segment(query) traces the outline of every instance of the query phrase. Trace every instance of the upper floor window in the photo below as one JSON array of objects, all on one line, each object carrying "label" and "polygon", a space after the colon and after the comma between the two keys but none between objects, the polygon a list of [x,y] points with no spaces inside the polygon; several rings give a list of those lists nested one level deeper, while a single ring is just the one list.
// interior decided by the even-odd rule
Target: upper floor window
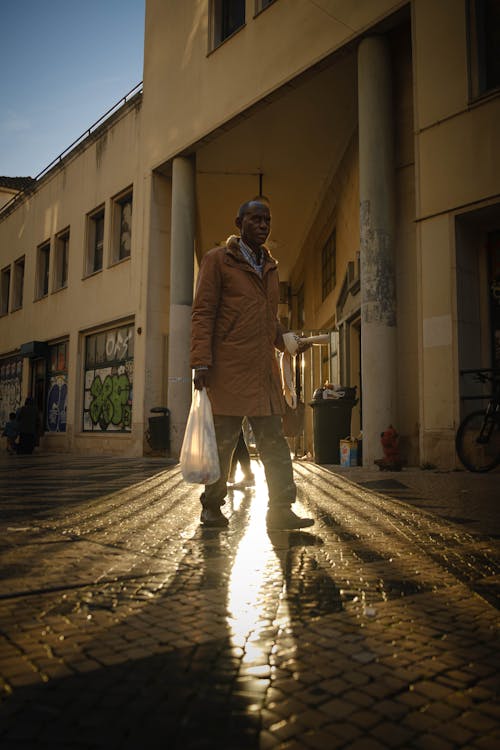
[{"label": "upper floor window", "polygon": [[274,0],[256,0],[255,5],[255,12],[256,14],[260,12],[266,8],[274,2],[276,1]]},{"label": "upper floor window", "polygon": [[500,0],[468,0],[469,41],[470,92],[472,97],[478,97],[490,91],[500,88]]},{"label": "upper floor window", "polygon": [[10,266],[5,268],[1,270],[0,293],[0,315],[4,315],[8,313],[9,309],[10,284],[11,278],[11,271]]},{"label": "upper floor window", "polygon": [[132,223],[132,191],[130,190],[114,199],[113,208],[113,256],[112,260],[116,262],[124,259],[130,257],[131,251]]},{"label": "upper floor window", "polygon": [[57,290],[67,287],[68,280],[69,246],[70,235],[69,228],[56,236],[55,247],[55,264],[54,289]]},{"label": "upper floor window", "polygon": [[212,42],[211,47],[215,48],[245,24],[245,0],[212,0],[211,9],[212,33]]},{"label": "upper floor window", "polygon": [[334,230],[323,247],[322,254],[322,299],[323,301],[334,288],[336,283],[336,232]]},{"label": "upper floor window", "polygon": [[35,298],[39,299],[48,295],[49,287],[50,246],[50,242],[47,242],[37,248],[37,264],[36,289]]},{"label": "upper floor window", "polygon": [[24,286],[25,264],[25,259],[24,256],[15,261],[14,266],[13,293],[12,310],[22,309],[23,303]]},{"label": "upper floor window", "polygon": [[87,254],[86,273],[89,275],[102,270],[103,264],[104,236],[104,216],[105,218],[104,206],[88,216],[87,239]]}]

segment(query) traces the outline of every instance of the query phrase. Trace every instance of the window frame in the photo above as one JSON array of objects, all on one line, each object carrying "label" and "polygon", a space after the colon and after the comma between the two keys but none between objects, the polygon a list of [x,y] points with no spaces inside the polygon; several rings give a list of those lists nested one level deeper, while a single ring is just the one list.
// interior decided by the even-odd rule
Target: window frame
[{"label": "window frame", "polygon": [[276,2],[276,0],[255,0],[254,13],[254,18],[264,11]]},{"label": "window frame", "polygon": [[210,14],[209,19],[209,52],[214,51],[240,31],[246,24],[246,4],[245,0],[236,0],[241,4],[243,12],[243,20],[241,24],[235,27],[224,36],[222,26],[224,9],[223,2],[231,2],[231,0],[210,0],[209,10]]},{"label": "window frame", "polygon": [[69,337],[48,345],[47,368],[46,372],[47,380],[47,392],[44,413],[44,428],[47,434],[65,434],[67,426],[68,380]]},{"label": "window frame", "polygon": [[[130,259],[131,255],[131,249],[133,226],[133,208],[134,204],[133,197],[133,187],[131,185],[112,199],[112,220],[113,224],[112,229],[112,256],[110,265],[114,265]],[[121,247],[122,227],[123,209],[129,202],[131,206],[130,229],[130,249],[128,254],[122,254]]]},{"label": "window frame", "polygon": [[[22,309],[24,300],[24,289],[25,275],[26,257],[23,255],[14,261],[14,272],[12,282],[12,300],[11,311],[13,312]],[[19,276],[19,269],[22,268],[22,274]]]},{"label": "window frame", "polygon": [[[498,82],[494,85],[490,85],[487,80],[488,72],[487,52],[488,48],[488,40],[486,34],[489,27],[485,18],[485,5],[489,0],[467,0],[466,8],[467,12],[467,40],[468,62],[469,96],[469,100],[473,101],[500,93],[500,69],[498,73]],[[495,41],[491,40],[492,47]]]},{"label": "window frame", "polygon": [[[133,320],[126,320],[107,327],[96,329],[83,334],[83,398],[81,412],[81,431],[86,434],[115,435],[132,434],[134,364],[135,358],[135,329]],[[119,381],[125,377],[128,383],[127,399],[123,398],[123,384]],[[111,385],[116,389],[115,398],[111,398]],[[113,403],[112,408],[108,402],[110,399]]]},{"label": "window frame", "polygon": [[[87,214],[87,234],[85,264],[85,277],[89,277],[101,272],[104,268],[106,232],[106,217],[105,204],[103,204]],[[97,228],[98,224],[102,219],[102,233],[100,266],[96,267],[96,253],[98,249],[97,236]]]},{"label": "window frame", "polygon": [[54,259],[54,268],[53,291],[59,291],[68,287],[69,256],[70,228],[67,227],[58,233],[55,238]]},{"label": "window frame", "polygon": [[11,266],[10,264],[1,269],[0,274],[0,316],[4,316],[8,314],[10,310],[11,282],[12,280]]},{"label": "window frame", "polygon": [[48,296],[50,289],[50,265],[51,245],[50,240],[47,240],[37,246],[36,269],[36,277],[35,300],[40,300],[45,298]]}]

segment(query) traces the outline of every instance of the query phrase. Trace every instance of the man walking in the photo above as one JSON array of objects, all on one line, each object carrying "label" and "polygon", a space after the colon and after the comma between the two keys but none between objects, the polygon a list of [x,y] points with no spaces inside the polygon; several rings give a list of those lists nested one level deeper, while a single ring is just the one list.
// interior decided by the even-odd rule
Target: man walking
[{"label": "man walking", "polygon": [[269,498],[267,524],[269,529],[295,529],[310,526],[315,522],[311,519],[298,517],[291,509],[296,493],[290,451],[283,435],[281,415],[285,412],[276,349],[284,349],[281,326],[278,321],[279,282],[276,262],[264,245],[270,232],[271,218],[269,207],[264,199],[256,198],[241,205],[235,222],[241,236],[230,236],[224,246],[212,249],[204,256],[200,268],[192,315],[191,365],[194,370],[194,387],[200,390],[206,387],[212,405],[221,471],[220,480],[206,487],[201,497],[202,508],[201,521],[205,526],[226,527],[229,521],[221,511],[227,491],[226,481],[231,458],[241,430],[242,419],[246,415],[251,425],[259,454],[264,466]]}]

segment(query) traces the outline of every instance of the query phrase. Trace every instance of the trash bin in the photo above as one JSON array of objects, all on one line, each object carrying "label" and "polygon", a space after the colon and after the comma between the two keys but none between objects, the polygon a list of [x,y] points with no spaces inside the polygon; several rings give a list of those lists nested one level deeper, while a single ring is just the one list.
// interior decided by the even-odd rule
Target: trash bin
[{"label": "trash bin", "polygon": [[162,451],[170,449],[170,412],[168,408],[164,407],[153,407],[151,410],[152,413],[162,415],[149,417],[149,434],[148,438],[150,446],[153,450]]},{"label": "trash bin", "polygon": [[318,464],[340,464],[340,441],[351,434],[351,415],[353,406],[357,403],[354,388],[345,388],[345,396],[338,398],[316,399],[308,403],[313,409],[313,439],[314,461]]}]

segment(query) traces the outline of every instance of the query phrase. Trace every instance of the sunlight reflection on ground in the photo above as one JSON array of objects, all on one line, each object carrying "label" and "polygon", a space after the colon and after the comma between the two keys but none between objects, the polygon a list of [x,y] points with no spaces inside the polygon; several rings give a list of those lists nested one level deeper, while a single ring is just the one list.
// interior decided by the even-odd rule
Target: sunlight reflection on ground
[{"label": "sunlight reflection on ground", "polygon": [[273,625],[274,613],[270,613],[266,606],[265,586],[269,584],[283,586],[281,566],[266,529],[266,518],[268,498],[263,466],[252,460],[252,467],[255,477],[255,487],[245,491],[233,490],[233,506],[236,511],[247,493],[251,495],[251,501],[246,529],[238,547],[230,578],[228,592],[228,625],[234,645],[241,645],[242,641],[248,640],[245,651],[245,661],[260,662],[264,656],[262,645],[257,643],[263,631]]}]

